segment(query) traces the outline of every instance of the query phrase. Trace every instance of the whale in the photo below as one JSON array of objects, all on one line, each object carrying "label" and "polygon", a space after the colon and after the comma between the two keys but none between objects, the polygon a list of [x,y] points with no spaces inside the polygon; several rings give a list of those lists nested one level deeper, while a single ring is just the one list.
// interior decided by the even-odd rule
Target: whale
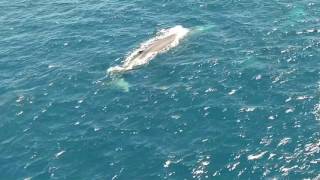
[{"label": "whale", "polygon": [[162,54],[179,45],[184,38],[188,36],[194,35],[212,30],[216,25],[207,25],[197,26],[190,28],[186,28],[180,25],[177,25],[171,28],[163,29],[156,33],[155,37],[152,38],[144,42],[142,42],[138,48],[130,52],[124,59],[120,65],[116,65],[108,68],[106,75],[107,81],[105,84],[112,89],[117,89],[123,92],[129,92],[131,86],[129,82],[127,82],[123,76],[126,72],[130,71],[147,64],[152,60],[159,54]]},{"label": "whale", "polygon": [[148,40],[140,44],[140,47],[135,50],[126,57],[121,65],[114,66],[107,69],[107,74],[120,74],[137,68],[143,65],[147,64],[159,54],[164,53],[173,48],[179,45],[182,39],[186,37],[190,30],[180,25],[171,28],[165,29],[160,30],[155,37]]}]

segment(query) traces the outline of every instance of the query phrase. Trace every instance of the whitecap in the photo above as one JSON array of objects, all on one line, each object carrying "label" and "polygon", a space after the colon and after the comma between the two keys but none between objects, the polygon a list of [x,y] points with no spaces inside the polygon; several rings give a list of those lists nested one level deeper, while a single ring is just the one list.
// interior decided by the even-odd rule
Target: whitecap
[{"label": "whitecap", "polygon": [[314,111],[312,112],[314,115],[316,119],[316,120],[320,120],[320,102],[318,105],[317,103],[314,107]]},{"label": "whitecap", "polygon": [[58,158],[59,157],[67,151],[63,150],[55,154],[55,157]]},{"label": "whitecap", "polygon": [[313,98],[309,96],[299,96],[295,99],[298,100],[303,100]]},{"label": "whitecap", "polygon": [[232,90],[227,94],[231,95],[235,94],[237,90],[234,89]]},{"label": "whitecap", "polygon": [[24,112],[25,111],[21,111],[15,114],[18,116],[19,116],[23,114]]},{"label": "whitecap", "polygon": [[163,167],[168,168],[169,166],[172,162],[171,160],[167,160],[164,165]]},{"label": "whitecap", "polygon": [[291,142],[291,138],[287,137],[285,138],[284,138],[281,140],[280,141],[278,145],[279,146],[285,145]]},{"label": "whitecap", "polygon": [[285,113],[291,113],[295,110],[292,108],[290,108],[286,110]]},{"label": "whitecap", "polygon": [[22,94],[21,97],[20,95],[16,101],[18,103],[24,100],[25,98]]},{"label": "whitecap", "polygon": [[250,160],[257,160],[262,158],[267,152],[268,151],[264,151],[258,154],[253,154],[248,156],[247,159]]},{"label": "whitecap", "polygon": [[255,79],[255,80],[259,80],[262,79],[262,75],[260,74],[256,76]]},{"label": "whitecap", "polygon": [[182,116],[175,114],[177,115],[172,115],[171,118],[174,119],[180,119],[181,117]]}]

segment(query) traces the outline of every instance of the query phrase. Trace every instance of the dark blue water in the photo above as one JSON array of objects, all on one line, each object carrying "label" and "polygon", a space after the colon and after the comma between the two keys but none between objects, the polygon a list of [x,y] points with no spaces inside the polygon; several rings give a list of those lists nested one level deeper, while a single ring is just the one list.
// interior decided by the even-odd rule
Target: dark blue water
[{"label": "dark blue water", "polygon": [[[320,50],[320,3],[314,0],[224,1],[187,0],[183,1],[173,0],[95,0],[91,1],[75,0],[1,0],[0,5],[0,179],[115,179],[273,179],[287,179],[319,178],[320,170]],[[209,30],[193,34],[184,39],[178,47],[157,57],[146,66],[123,75],[119,84],[110,83],[110,78],[106,76],[106,69],[119,63],[142,42],[155,36],[158,30],[175,26],[179,24],[187,28],[211,26]]]}]

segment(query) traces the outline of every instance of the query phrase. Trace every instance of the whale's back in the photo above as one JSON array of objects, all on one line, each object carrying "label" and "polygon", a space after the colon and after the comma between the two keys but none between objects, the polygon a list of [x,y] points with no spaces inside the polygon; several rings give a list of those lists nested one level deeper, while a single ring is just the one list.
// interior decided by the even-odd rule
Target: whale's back
[{"label": "whale's back", "polygon": [[175,27],[168,29],[162,30],[159,34],[159,35],[141,44],[139,48],[132,52],[124,61],[123,65],[119,66],[111,67],[107,70],[107,72],[112,74],[113,73],[125,72],[126,71],[131,70],[141,65],[146,64],[155,57],[158,53],[163,53],[174,47],[178,45],[181,39],[186,36],[189,31],[188,29],[184,28],[181,26],[175,26]]}]

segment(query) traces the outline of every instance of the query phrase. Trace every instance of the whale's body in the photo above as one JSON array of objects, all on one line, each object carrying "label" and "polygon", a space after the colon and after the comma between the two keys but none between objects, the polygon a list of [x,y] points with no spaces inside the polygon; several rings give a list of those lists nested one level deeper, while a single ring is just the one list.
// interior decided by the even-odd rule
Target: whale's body
[{"label": "whale's body", "polygon": [[122,73],[136,68],[142,65],[146,64],[158,55],[158,54],[163,53],[178,45],[181,39],[183,39],[188,33],[189,31],[190,30],[179,25],[172,28],[161,30],[157,35],[157,36],[141,44],[139,48],[135,50],[124,60],[122,65],[114,66],[115,67],[110,67],[107,71],[108,74]]}]

